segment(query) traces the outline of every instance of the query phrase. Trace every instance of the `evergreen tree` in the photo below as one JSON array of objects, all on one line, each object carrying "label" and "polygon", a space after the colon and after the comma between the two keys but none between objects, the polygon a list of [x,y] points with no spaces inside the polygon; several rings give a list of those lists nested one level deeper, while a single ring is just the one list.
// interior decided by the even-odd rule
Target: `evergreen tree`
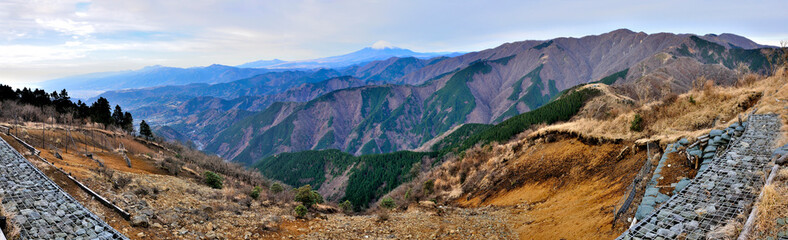
[{"label": "evergreen tree", "polygon": [[94,122],[103,124],[107,126],[113,123],[113,121],[110,110],[111,108],[109,103],[107,99],[100,97],[97,101],[92,104],[90,108],[90,116]]},{"label": "evergreen tree", "polygon": [[77,109],[77,118],[82,119],[89,117],[90,113],[90,109],[85,103],[80,100],[79,99],[76,105]]},{"label": "evergreen tree", "polygon": [[151,131],[150,126],[143,120],[140,124],[140,129],[139,131],[140,135],[144,137],[149,139],[153,137],[153,135]]},{"label": "evergreen tree", "polygon": [[118,105],[116,105],[114,110],[111,116],[112,116],[114,126],[115,125],[121,127],[124,125],[124,115],[122,110],[120,106]]},{"label": "evergreen tree", "polygon": [[60,113],[73,112],[77,105],[73,103],[68,95],[68,92],[64,89],[58,94],[57,92],[53,92],[52,95],[53,100],[52,100],[56,110]]},{"label": "evergreen tree", "polygon": [[0,101],[5,100],[16,100],[18,99],[18,95],[17,92],[14,91],[12,87],[5,85],[0,84]]},{"label": "evergreen tree", "polygon": [[127,112],[125,112],[123,118],[123,125],[121,125],[122,129],[123,129],[128,132],[132,132],[133,130],[133,118],[131,113]]}]

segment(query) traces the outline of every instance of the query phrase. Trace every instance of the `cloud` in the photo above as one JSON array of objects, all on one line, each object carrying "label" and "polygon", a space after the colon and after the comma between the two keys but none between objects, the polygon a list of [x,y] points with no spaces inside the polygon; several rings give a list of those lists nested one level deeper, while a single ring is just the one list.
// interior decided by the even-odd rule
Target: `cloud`
[{"label": "cloud", "polygon": [[[117,1],[55,0],[5,0],[0,3],[0,69],[19,72],[16,76],[23,81],[41,80],[45,76],[73,74],[65,68],[89,72],[134,68],[155,64],[184,67],[216,63],[232,65],[262,59],[296,60],[337,55],[357,50],[374,42],[373,47],[391,46],[390,42],[415,51],[475,51],[514,41],[597,34],[620,28],[649,32],[719,33],[728,32],[778,42],[786,33],[782,25],[788,18],[784,11],[788,6],[787,1],[769,0],[754,5],[737,1],[691,1],[668,0],[655,2],[625,2],[610,0],[592,1],[459,1],[443,0],[429,1],[407,0],[397,1],[351,0],[318,1],[310,0],[240,0],[236,1],[184,0],[157,1],[151,0]],[[28,66],[50,68],[29,70]]]},{"label": "cloud", "polygon": [[77,22],[70,19],[54,19],[48,20],[40,19],[36,19],[36,23],[40,25],[45,29],[49,29],[57,31],[63,33],[71,35],[82,36],[86,36],[96,32],[95,28],[90,24],[86,22]]}]

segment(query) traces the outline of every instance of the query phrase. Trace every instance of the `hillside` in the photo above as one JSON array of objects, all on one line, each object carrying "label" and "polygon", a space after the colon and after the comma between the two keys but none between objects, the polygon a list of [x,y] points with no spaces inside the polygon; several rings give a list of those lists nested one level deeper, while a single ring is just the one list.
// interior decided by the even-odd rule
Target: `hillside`
[{"label": "hillside", "polygon": [[[761,51],[724,47],[695,36],[664,33],[650,35],[623,30],[618,30],[606,34],[576,38],[561,38],[545,41],[528,41],[505,44],[496,48],[441,60],[404,76],[397,81],[421,85],[393,85],[369,86],[336,91],[296,106],[293,111],[266,111],[278,113],[264,122],[240,121],[216,136],[213,142],[206,143],[206,149],[229,159],[248,164],[275,153],[334,148],[356,155],[415,149],[424,143],[457,125],[468,123],[493,124],[543,105],[563,90],[579,84],[602,80],[617,85],[641,86],[646,80],[657,86],[645,89],[658,93],[641,93],[633,90],[623,92],[629,97],[640,98],[673,92],[680,93],[687,91],[694,81],[700,77],[712,79],[718,84],[729,85],[736,79],[736,72],[730,69],[743,65],[752,72],[765,72],[768,65]],[[249,136],[242,138],[232,138],[239,135]]]},{"label": "hillside", "polygon": [[[185,142],[193,141],[200,146],[204,143],[210,142],[217,134],[234,123],[265,109],[272,104],[279,102],[305,102],[327,93],[335,90],[363,86],[367,84],[358,79],[346,76],[333,78],[313,83],[305,83],[278,94],[266,95],[255,97],[241,97],[229,100],[213,97],[196,97],[177,105],[158,107],[151,106],[133,110],[140,118],[148,119],[149,123],[162,129],[166,129],[170,133],[161,135],[167,139]],[[169,138],[170,135],[180,137]]]},{"label": "hillside", "polygon": [[580,110],[586,102],[602,94],[599,90],[590,88],[569,92],[550,103],[533,111],[516,116],[494,126],[471,124],[459,128],[436,144],[431,152],[422,152],[400,151],[392,153],[362,155],[357,157],[334,149],[318,151],[313,150],[293,153],[284,153],[258,160],[253,166],[266,176],[294,186],[309,184],[330,200],[347,200],[359,209],[364,209],[373,201],[405,182],[412,180],[419,172],[427,170],[446,157],[458,154],[475,145],[505,141],[538,124],[548,124],[568,120]]},{"label": "hillside", "polygon": [[[782,137],[771,149],[784,145],[788,139],[788,113],[781,102],[788,97],[788,77],[783,69],[774,76],[766,78],[752,76],[739,78],[735,87],[709,85],[691,90],[687,93],[658,100],[633,102],[614,93],[620,89],[603,87],[603,94],[591,100],[568,122],[539,127],[522,133],[513,139],[473,147],[454,158],[450,158],[388,194],[400,206],[407,205],[409,210],[425,199],[435,199],[438,203],[470,209],[488,209],[485,214],[495,217],[509,216],[507,229],[516,232],[520,239],[585,239],[590,237],[598,239],[614,239],[626,230],[630,223],[626,220],[634,215],[638,205],[631,207],[615,220],[615,211],[623,205],[631,187],[635,187],[634,202],[639,202],[645,191],[645,181],[639,182],[638,178],[650,179],[652,175],[663,176],[668,183],[694,177],[684,172],[686,158],[664,152],[668,159],[676,158],[681,159],[661,169],[659,173],[654,170],[661,155],[661,149],[683,138],[694,139],[709,133],[710,129],[720,129],[738,121],[738,117],[750,113],[760,114],[775,113],[783,124],[778,133]],[[768,223],[781,217],[761,211],[762,220],[755,220],[762,227],[757,236],[773,236],[784,228]],[[630,122],[635,114],[641,115],[644,123],[643,131],[630,130]],[[739,231],[730,232],[725,224],[710,227],[717,234],[735,234],[731,235],[706,235],[736,237]],[[771,196],[767,201],[786,201],[774,188],[763,190]],[[775,211],[784,211],[777,202],[763,202],[759,204]],[[732,219],[741,226],[747,215]],[[710,190],[728,192],[726,185]],[[606,114],[597,114],[602,104],[611,107],[602,109]],[[666,180],[670,177],[680,177],[675,180]],[[328,228],[324,234],[333,234]]]}]

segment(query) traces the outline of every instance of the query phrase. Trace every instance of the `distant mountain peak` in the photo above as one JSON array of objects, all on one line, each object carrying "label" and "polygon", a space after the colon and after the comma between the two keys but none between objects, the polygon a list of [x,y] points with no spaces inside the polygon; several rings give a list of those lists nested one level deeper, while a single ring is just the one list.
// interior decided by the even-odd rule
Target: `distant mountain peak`
[{"label": "distant mountain peak", "polygon": [[380,40],[372,44],[371,48],[374,49],[380,50],[383,49],[395,49],[398,47],[394,47],[390,42],[382,40]]},{"label": "distant mountain peak", "polygon": [[141,69],[144,70],[149,70],[161,68],[165,67],[166,66],[158,65],[149,65],[151,66],[146,66]]}]

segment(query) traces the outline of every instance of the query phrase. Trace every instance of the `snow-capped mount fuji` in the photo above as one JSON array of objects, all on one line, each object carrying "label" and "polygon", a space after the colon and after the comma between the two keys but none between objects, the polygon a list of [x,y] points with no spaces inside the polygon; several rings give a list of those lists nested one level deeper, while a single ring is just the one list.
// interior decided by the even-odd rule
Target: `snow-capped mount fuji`
[{"label": "snow-capped mount fuji", "polygon": [[423,59],[427,59],[440,56],[446,56],[451,57],[463,54],[458,52],[417,52],[407,49],[395,47],[384,41],[378,41],[373,45],[354,52],[342,55],[315,59],[291,61],[284,61],[276,59],[272,60],[263,60],[246,63],[237,67],[252,68],[285,69],[303,69],[326,68],[341,68],[368,62],[388,59],[392,57],[413,57]]}]

